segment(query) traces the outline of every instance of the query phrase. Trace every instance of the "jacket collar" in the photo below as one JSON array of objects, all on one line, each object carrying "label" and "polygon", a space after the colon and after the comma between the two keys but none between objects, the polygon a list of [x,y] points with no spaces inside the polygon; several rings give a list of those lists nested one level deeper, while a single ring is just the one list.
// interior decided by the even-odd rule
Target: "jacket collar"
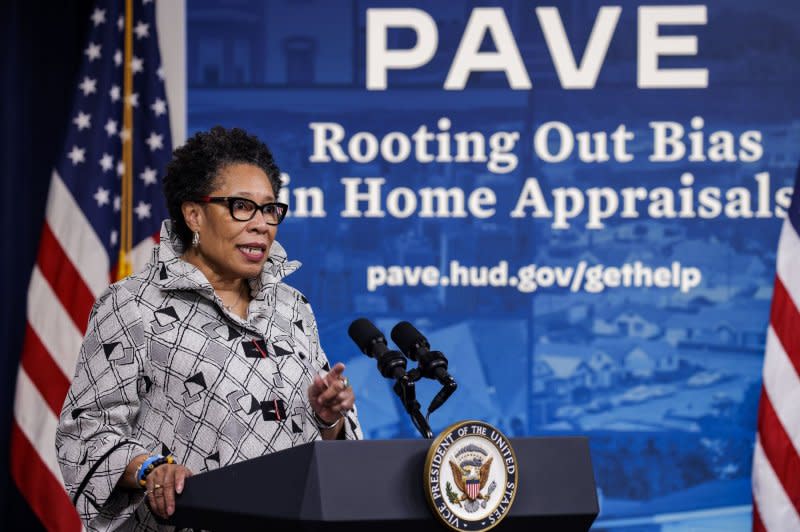
[{"label": "jacket collar", "polygon": [[[211,298],[215,295],[210,283],[201,271],[181,258],[185,250],[184,246],[172,228],[172,220],[165,220],[162,224],[160,235],[160,244],[154,248],[150,266],[157,268],[158,272],[155,277],[154,282],[164,290],[186,290],[199,292]],[[282,280],[301,266],[301,262],[294,260],[288,260],[286,251],[277,241],[273,241],[269,251],[269,256],[259,276],[248,280],[251,290],[251,295],[255,298],[262,299],[267,289]]]}]

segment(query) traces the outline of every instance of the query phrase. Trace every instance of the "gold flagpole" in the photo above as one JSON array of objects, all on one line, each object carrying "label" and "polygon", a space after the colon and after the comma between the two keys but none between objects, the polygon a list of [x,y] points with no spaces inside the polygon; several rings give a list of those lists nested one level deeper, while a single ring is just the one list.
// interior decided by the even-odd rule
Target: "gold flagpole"
[{"label": "gold flagpole", "polygon": [[132,241],[133,167],[133,110],[132,106],[133,80],[132,64],[133,46],[133,0],[126,0],[125,7],[124,61],[123,104],[123,122],[122,153],[124,168],[121,191],[121,205],[120,246],[118,263],[117,280],[132,274],[131,252],[133,245]]}]

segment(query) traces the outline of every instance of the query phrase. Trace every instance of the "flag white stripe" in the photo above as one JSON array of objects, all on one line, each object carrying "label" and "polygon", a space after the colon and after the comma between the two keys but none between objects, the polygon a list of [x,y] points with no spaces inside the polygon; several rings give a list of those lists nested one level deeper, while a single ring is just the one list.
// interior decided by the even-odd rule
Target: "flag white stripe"
[{"label": "flag white stripe", "polygon": [[105,249],[94,230],[70,192],[55,170],[52,177],[47,206],[46,219],[49,226],[69,259],[79,273],[93,295],[96,299],[108,287],[110,266],[108,257]]},{"label": "flag white stripe", "polygon": [[55,437],[58,420],[52,413],[48,405],[26,373],[24,369],[20,368],[18,375],[15,395],[14,416],[20,428],[35,449],[42,460],[62,486],[63,482],[55,451]]},{"label": "flag white stripe", "polygon": [[759,438],[757,436],[753,461],[753,477],[752,482],[753,494],[762,522],[767,530],[776,532],[792,530],[800,530],[800,517],[785,492],[779,480],[771,466],[761,446]]},{"label": "flag white stripe", "polygon": [[33,270],[29,287],[28,296],[27,319],[32,329],[37,335],[55,363],[70,381],[74,375],[75,367],[83,337],[82,333],[78,330],[52,288],[46,280],[37,264]]},{"label": "flag white stripe", "polygon": [[794,367],[775,333],[771,325],[768,329],[766,353],[764,361],[763,374],[763,379],[765,390],[777,415],[794,446],[795,452],[800,451],[800,411],[797,407],[800,403],[800,380]]},{"label": "flag white stripe", "polygon": [[794,227],[788,219],[784,221],[780,237],[778,249],[776,266],[777,274],[790,296],[796,308],[800,308],[800,275],[798,275],[798,259],[800,259],[800,236],[795,232]]}]

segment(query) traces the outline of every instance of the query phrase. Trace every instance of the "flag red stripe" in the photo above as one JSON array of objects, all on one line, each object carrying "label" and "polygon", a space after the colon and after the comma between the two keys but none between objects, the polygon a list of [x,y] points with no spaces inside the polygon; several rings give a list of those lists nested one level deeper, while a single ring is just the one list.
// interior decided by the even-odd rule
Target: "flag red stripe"
[{"label": "flag red stripe", "polygon": [[89,314],[94,303],[95,298],[75,267],[50,229],[49,224],[45,223],[42,232],[41,242],[37,259],[37,263],[41,272],[52,288],[78,330],[84,332],[86,328]]},{"label": "flag red stripe", "polygon": [[796,509],[800,514],[800,485],[797,481],[800,477],[800,458],[773,407],[765,389],[763,387],[759,403],[758,432],[764,452],[781,484],[785,493]]},{"label": "flag red stripe", "polygon": [[776,276],[771,309],[770,322],[796,372],[800,375],[800,314],[780,278]]},{"label": "flag red stripe", "polygon": [[19,489],[23,493],[34,512],[49,531],[62,532],[80,532],[81,524],[77,512],[60,482],[53,475],[19,427],[14,421],[11,432],[11,473]]},{"label": "flag red stripe", "polygon": [[752,521],[752,531],[755,532],[767,532],[767,531],[763,523],[755,500],[753,500]]},{"label": "flag red stripe", "polygon": [[62,406],[70,385],[68,377],[64,375],[40,340],[35,331],[31,328],[30,324],[26,324],[23,352],[21,363],[27,374],[47,403],[55,416],[59,416]]}]

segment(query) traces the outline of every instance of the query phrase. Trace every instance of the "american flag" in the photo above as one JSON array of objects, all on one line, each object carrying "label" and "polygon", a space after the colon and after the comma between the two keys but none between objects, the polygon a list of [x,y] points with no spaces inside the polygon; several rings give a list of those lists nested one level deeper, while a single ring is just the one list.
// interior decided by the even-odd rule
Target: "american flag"
[{"label": "american flag", "polygon": [[467,494],[470,500],[475,500],[478,496],[480,492],[480,479],[469,479],[466,482]]},{"label": "american flag", "polygon": [[64,144],[63,155],[52,174],[38,256],[29,283],[25,339],[17,381],[11,441],[11,471],[17,485],[44,526],[50,530],[81,530],[80,522],[62,484],[54,446],[57,420],[75,368],[76,359],[93,302],[112,280],[144,265],[157,238],[161,220],[167,217],[159,181],[171,153],[168,114],[155,22],[155,6],[152,0],[98,0],[91,16],[90,30],[74,98],[71,122]]},{"label": "american flag", "polygon": [[763,369],[763,383],[759,405],[757,434],[753,462],[752,482],[753,490],[753,531],[777,531],[800,530],[800,311],[800,206],[800,174],[799,170],[790,207],[783,225],[778,246],[777,267]]}]

